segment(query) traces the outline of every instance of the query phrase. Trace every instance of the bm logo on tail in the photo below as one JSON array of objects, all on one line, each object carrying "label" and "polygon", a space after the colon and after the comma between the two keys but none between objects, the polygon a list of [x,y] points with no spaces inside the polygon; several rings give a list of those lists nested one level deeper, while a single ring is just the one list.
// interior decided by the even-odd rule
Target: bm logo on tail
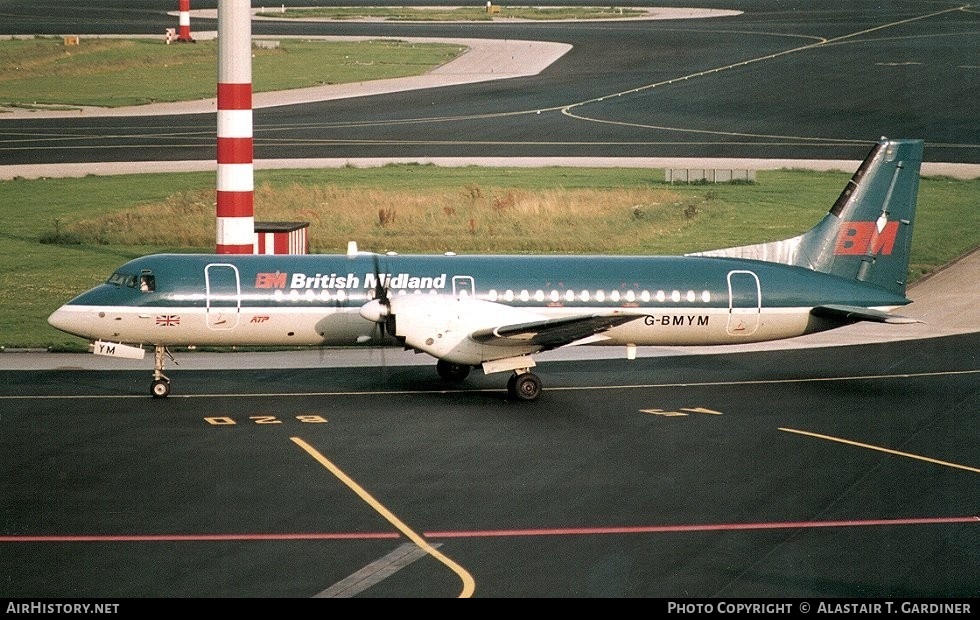
[{"label": "bm logo on tail", "polygon": [[886,223],[880,233],[876,222],[849,222],[843,225],[839,233],[834,253],[838,255],[891,255],[897,235],[899,223],[895,221]]}]

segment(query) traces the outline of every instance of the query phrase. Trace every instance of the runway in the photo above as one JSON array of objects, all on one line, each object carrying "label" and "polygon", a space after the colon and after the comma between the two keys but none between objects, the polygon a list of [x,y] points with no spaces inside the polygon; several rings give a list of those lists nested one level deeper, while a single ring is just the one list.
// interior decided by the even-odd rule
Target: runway
[{"label": "runway", "polygon": [[[12,599],[86,599],[154,602],[204,598],[647,598],[658,611],[670,600],[707,600],[719,606],[740,599],[781,599],[792,605],[840,600],[975,600],[980,582],[976,559],[980,544],[980,438],[975,418],[980,408],[980,322],[976,307],[980,253],[911,287],[907,314],[925,322],[911,325],[863,325],[779,343],[725,348],[648,348],[630,362],[621,352],[581,347],[540,356],[545,394],[533,404],[508,402],[500,376],[473,374],[461,388],[440,383],[430,358],[397,351],[322,350],[229,354],[185,353],[168,369],[175,391],[163,401],[148,396],[149,366],[81,355],[0,352],[0,592]],[[554,91],[556,75],[548,75],[531,99]],[[296,118],[333,109],[298,105]],[[15,165],[43,171],[44,155]],[[450,95],[486,93],[472,84]],[[605,154],[636,156],[621,145]],[[73,162],[72,166],[105,166],[104,161]],[[383,105],[405,100],[392,93]]]}]

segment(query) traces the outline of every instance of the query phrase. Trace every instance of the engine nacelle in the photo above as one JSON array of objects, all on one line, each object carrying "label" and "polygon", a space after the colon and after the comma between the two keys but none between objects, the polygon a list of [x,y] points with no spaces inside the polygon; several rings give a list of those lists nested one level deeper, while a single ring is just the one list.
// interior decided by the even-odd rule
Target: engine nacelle
[{"label": "engine nacelle", "polygon": [[391,299],[391,309],[396,318],[396,336],[403,338],[406,345],[440,359],[461,364],[476,365],[485,361],[510,357],[536,352],[539,348],[534,345],[523,346],[480,344],[467,337],[476,330],[545,319],[541,314],[482,300],[449,296],[413,295],[409,296],[397,296]]}]

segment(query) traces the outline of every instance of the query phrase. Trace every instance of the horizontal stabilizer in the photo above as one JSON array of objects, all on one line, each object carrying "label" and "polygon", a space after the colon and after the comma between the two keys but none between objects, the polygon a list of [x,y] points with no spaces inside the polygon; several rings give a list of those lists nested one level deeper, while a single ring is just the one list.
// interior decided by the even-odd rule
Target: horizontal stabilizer
[{"label": "horizontal stabilizer", "polygon": [[538,345],[544,350],[560,347],[605,331],[611,328],[641,318],[637,315],[616,313],[618,314],[598,314],[582,315],[508,325],[478,330],[469,335],[471,339],[482,344],[497,345]]},{"label": "horizontal stabilizer", "polygon": [[895,324],[904,324],[921,323],[922,321],[912,318],[893,314],[860,306],[836,305],[824,305],[813,308],[811,314],[815,316],[852,322],[865,321]]}]

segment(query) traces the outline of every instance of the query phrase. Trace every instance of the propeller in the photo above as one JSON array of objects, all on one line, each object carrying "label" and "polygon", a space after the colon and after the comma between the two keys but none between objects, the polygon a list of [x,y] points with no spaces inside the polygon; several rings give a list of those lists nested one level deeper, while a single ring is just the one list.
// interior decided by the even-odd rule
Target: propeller
[{"label": "propeller", "polygon": [[362,306],[359,311],[362,317],[379,325],[380,337],[382,341],[386,338],[387,334],[395,335],[395,317],[392,311],[392,307],[386,284],[382,277],[379,255],[374,254],[375,288],[373,298]]},{"label": "propeller", "polygon": [[384,386],[387,387],[387,364],[385,351],[387,347],[386,339],[388,335],[395,336],[395,316],[392,310],[392,305],[387,286],[387,281],[383,279],[379,254],[373,254],[375,282],[373,298],[360,307],[359,313],[364,318],[375,323],[378,329],[378,336],[377,340],[381,355],[382,381]]}]

